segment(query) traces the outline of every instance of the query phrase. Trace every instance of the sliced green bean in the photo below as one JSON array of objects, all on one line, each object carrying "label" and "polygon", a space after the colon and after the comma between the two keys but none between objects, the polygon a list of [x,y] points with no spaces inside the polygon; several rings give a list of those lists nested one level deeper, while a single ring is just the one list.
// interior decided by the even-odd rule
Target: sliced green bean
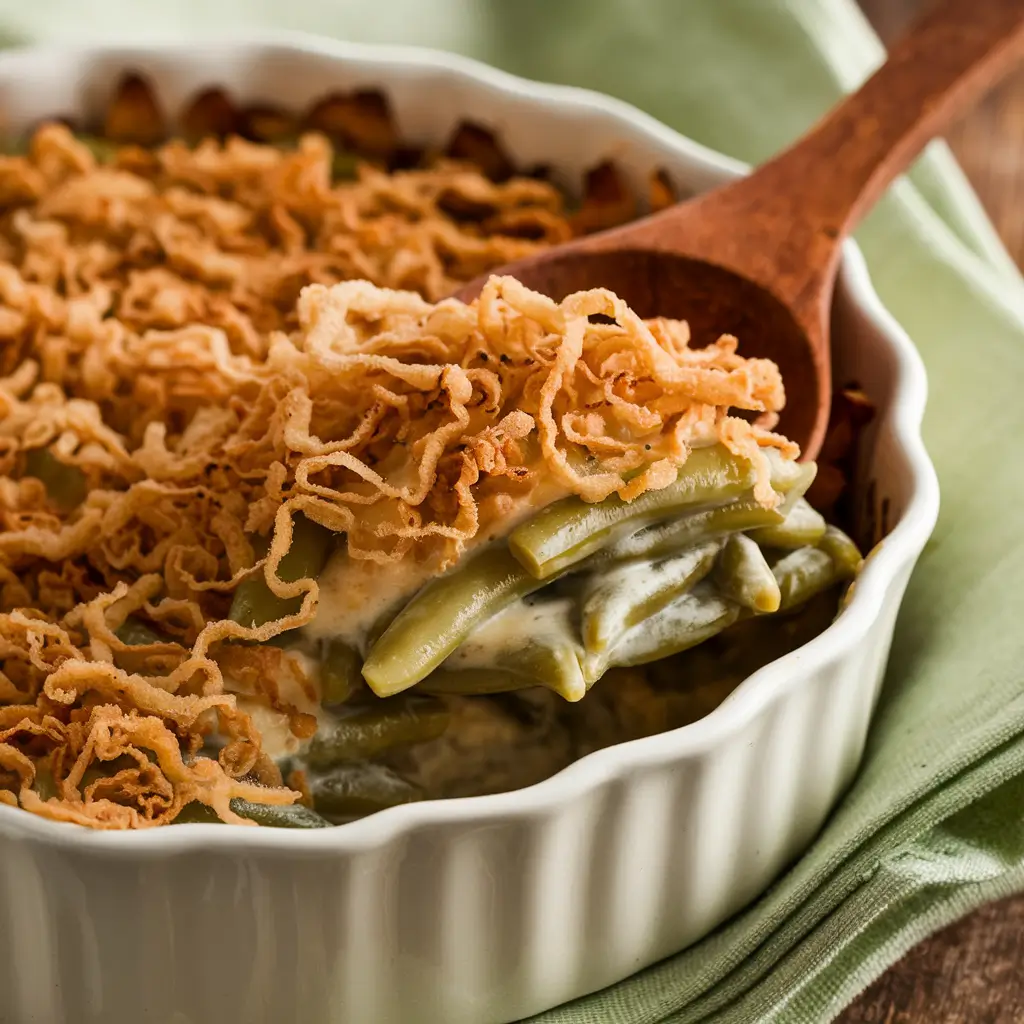
[{"label": "sliced green bean", "polygon": [[587,503],[575,496],[555,502],[511,532],[509,543],[512,553],[530,573],[540,579],[547,579],[612,543],[626,533],[631,533],[655,522],[683,514],[701,505],[724,504],[742,496],[753,484],[753,469],[747,460],[737,458],[721,445],[694,450],[680,470],[675,482],[660,490],[648,491],[628,503],[615,495],[599,502]]},{"label": "sliced green bean", "polygon": [[413,686],[432,672],[479,625],[516,600],[542,587],[544,583],[525,571],[504,545],[494,545],[466,561],[450,572],[427,583],[402,610],[370,649],[362,670],[364,677],[378,697],[387,697]]},{"label": "sliced green bean", "polygon": [[778,583],[758,544],[743,534],[734,534],[726,543],[715,566],[714,581],[720,592],[743,607],[760,614],[778,611],[781,601],[781,595]]},{"label": "sliced green bean", "polygon": [[[278,576],[287,583],[306,578],[317,578],[325,565],[335,534],[300,514],[294,517],[292,543],[278,567]],[[229,615],[232,620],[246,627],[254,628],[299,612],[303,597],[281,598],[271,590],[262,571],[242,581],[235,591]]]},{"label": "sliced green bean", "polygon": [[660,561],[643,561],[631,562],[604,572],[594,571],[584,586],[582,609],[582,632],[584,644],[588,652],[604,651],[615,644],[629,629],[655,614],[671,602],[691,589],[711,571],[720,547],[718,541],[706,541]]},{"label": "sliced green bean", "polygon": [[690,592],[668,605],[655,615],[632,628],[610,652],[589,656],[584,662],[584,673],[590,685],[610,668],[638,666],[666,658],[695,646],[717,634],[735,622],[739,617],[741,610],[739,605],[721,596],[706,582],[702,582]]},{"label": "sliced green bean", "polygon": [[505,692],[536,686],[548,688],[569,701],[579,700],[587,692],[580,662],[581,652],[570,618],[573,602],[562,600],[513,606],[478,629],[433,673],[419,685],[425,692],[473,694]]},{"label": "sliced green bean", "polygon": [[361,670],[362,659],[356,650],[349,644],[336,640],[331,640],[323,643],[320,654],[320,667],[319,678],[321,693],[321,704],[327,705],[345,704],[363,685]]},{"label": "sliced green bean", "polygon": [[305,760],[311,767],[326,768],[344,762],[370,758],[393,748],[429,741],[441,735],[449,724],[449,714],[443,703],[429,698],[409,698],[375,701],[369,705],[348,708],[329,726],[322,726],[310,743],[305,754]]},{"label": "sliced green bean", "polygon": [[860,553],[856,546],[842,531],[830,526],[818,547],[802,548],[787,554],[774,564],[773,573],[779,585],[781,597],[780,610],[788,610],[802,604],[841,581],[853,578],[858,570],[861,562]]},{"label": "sliced green bean", "polygon": [[825,535],[827,525],[823,517],[804,499],[800,497],[779,523],[758,528],[750,531],[748,536],[761,546],[790,550],[811,545],[817,545]]},{"label": "sliced green bean", "polygon": [[328,773],[310,775],[310,789],[314,804],[319,813],[336,817],[352,818],[367,815],[393,806],[423,800],[423,791],[384,765],[362,762],[337,766]]},{"label": "sliced green bean", "polygon": [[62,510],[69,511],[81,505],[88,493],[88,487],[85,475],[78,467],[62,462],[47,448],[28,449],[25,458],[25,475],[41,479],[52,502]]},{"label": "sliced green bean", "polygon": [[[249,819],[264,827],[305,829],[331,827],[331,823],[315,811],[301,804],[280,805],[262,804],[235,798],[229,802],[230,809],[241,817]],[[206,823],[221,824],[222,820],[212,808],[198,801],[193,801],[182,808],[174,820],[174,824]]]},{"label": "sliced green bean", "polygon": [[173,643],[173,641],[155,631],[146,623],[134,616],[128,616],[122,624],[113,633],[125,644],[131,646],[137,646],[157,644]]},{"label": "sliced green bean", "polygon": [[596,556],[597,563],[643,558],[650,559],[673,555],[701,542],[758,527],[767,527],[782,523],[785,518],[779,511],[765,507],[750,497],[726,505],[696,510],[669,521],[644,528],[610,546]]}]

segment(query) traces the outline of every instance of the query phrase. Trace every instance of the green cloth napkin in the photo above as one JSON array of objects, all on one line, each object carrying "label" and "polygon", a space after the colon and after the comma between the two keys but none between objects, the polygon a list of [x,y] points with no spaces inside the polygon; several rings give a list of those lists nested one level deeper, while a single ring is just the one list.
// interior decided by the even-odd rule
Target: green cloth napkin
[{"label": "green cloth napkin", "polygon": [[[1024,475],[1016,469],[1017,440],[1024,426],[1024,287],[946,149],[933,147],[908,179],[895,186],[858,234],[878,291],[919,347],[929,371],[931,397],[924,431],[943,489],[943,513],[909,589],[892,651],[887,681],[860,774],[812,848],[765,896],[701,943],[613,987],[535,1018],[548,1024],[691,1022],[826,1022],[913,943],[982,902],[1024,888],[1024,630],[1019,627],[1018,579],[1024,578],[1020,518],[1024,503]],[[850,0],[409,0],[164,0],[157,6],[127,0],[92,0],[88,31],[109,37],[286,27],[366,40],[421,43],[457,50],[528,76],[594,87],[632,101],[693,138],[744,160],[759,161],[791,140],[883,57],[880,45]],[[46,5],[0,0],[0,27],[18,35],[65,38],[83,33],[80,0],[51,0]]]}]

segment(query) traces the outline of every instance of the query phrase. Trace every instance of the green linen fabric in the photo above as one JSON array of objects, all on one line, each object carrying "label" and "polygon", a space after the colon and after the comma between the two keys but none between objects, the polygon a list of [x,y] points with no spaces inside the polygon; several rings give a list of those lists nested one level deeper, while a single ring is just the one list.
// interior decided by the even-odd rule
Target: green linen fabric
[{"label": "green linen fabric", "polygon": [[[1024,435],[1024,286],[948,152],[937,144],[885,198],[857,234],[881,297],[917,344],[929,372],[930,396],[924,436],[939,473],[944,503],[937,528],[913,578],[897,628],[886,683],[859,776],[811,848],[761,899],[702,942],[611,988],[533,1018],[538,1023],[826,1022],[916,941],[982,902],[1024,888],[1024,632],[1017,622],[1022,611],[1024,475],[1018,469],[1018,438]],[[631,101],[696,140],[752,163],[761,160],[791,140],[882,59],[882,48],[851,0],[289,0],[163,0],[158,6],[122,0],[92,0],[89,31],[111,38],[281,27],[367,40],[425,44],[453,49],[530,77],[593,87]],[[0,30],[27,38],[64,38],[82,33],[79,0],[32,5],[0,0]]]}]

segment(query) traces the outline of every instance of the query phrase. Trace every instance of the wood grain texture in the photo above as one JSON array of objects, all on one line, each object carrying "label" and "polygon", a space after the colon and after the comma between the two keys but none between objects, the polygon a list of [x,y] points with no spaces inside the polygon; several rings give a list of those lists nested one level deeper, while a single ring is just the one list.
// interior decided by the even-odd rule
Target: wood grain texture
[{"label": "wood grain texture", "polygon": [[[986,907],[921,944],[878,980],[839,1018],[840,1024],[1019,1024],[1024,1021],[1024,895]],[[1024,268],[1024,74],[1024,70],[1009,77],[949,131],[947,138],[1013,257]],[[928,0],[858,0],[884,40],[891,40],[915,15],[928,6]]]},{"label": "wood grain texture", "polygon": [[[609,288],[642,317],[677,317],[698,309],[700,316],[687,315],[694,343],[700,346],[725,333],[743,338],[746,355],[770,359],[778,366],[791,398],[781,412],[777,430],[799,445],[804,459],[815,460],[825,435],[831,406],[830,333],[832,294],[843,241],[894,179],[908,168],[926,144],[956,116],[970,108],[1024,56],[1024,0],[942,0],[891,48],[888,61],[786,150],[755,169],[753,173],[640,220],[528,255],[500,271],[555,299],[598,286]],[[466,302],[476,297],[487,280],[483,276],[459,289],[456,296]]]},{"label": "wood grain texture", "polygon": [[1024,896],[987,906],[922,943],[878,980],[839,1018],[840,1024],[1019,1024],[1024,1018]]},{"label": "wood grain texture", "polygon": [[[998,85],[968,114],[960,118],[951,128],[946,136],[958,160],[975,188],[1006,246],[1019,265],[1024,269],[1024,68],[1014,72]],[[932,6],[930,0],[857,0],[885,42],[891,42],[921,12]]]}]

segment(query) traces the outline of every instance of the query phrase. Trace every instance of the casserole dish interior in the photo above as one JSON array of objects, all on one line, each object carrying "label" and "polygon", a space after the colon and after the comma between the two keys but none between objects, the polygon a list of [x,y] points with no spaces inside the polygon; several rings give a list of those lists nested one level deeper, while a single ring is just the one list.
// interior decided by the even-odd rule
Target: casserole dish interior
[{"label": "casserole dish interior", "polygon": [[[141,1005],[199,1020],[229,1019],[239,1006],[224,990],[245,991],[245,1019],[507,1021],[605,985],[695,940],[753,897],[810,840],[857,766],[905,581],[933,523],[938,495],[918,434],[924,395],[923,372],[912,347],[876,302],[857,250],[850,248],[840,280],[834,320],[836,385],[859,384],[879,408],[858,469],[857,526],[861,538],[889,537],[870,559],[840,620],[805,647],[757,672],[706,718],[686,728],[592,754],[540,785],[505,795],[396,808],[340,829],[305,835],[198,825],[138,836],[80,835],[0,806],[0,832],[8,849],[4,902],[12,927],[31,938],[6,951],[17,1005],[48,1020],[127,1020]],[[403,136],[417,141],[443,139],[465,117],[491,125],[521,163],[551,163],[569,188],[589,166],[612,157],[640,195],[652,167],[664,166],[689,190],[707,189],[737,169],[625,106],[582,92],[536,86],[441,55],[306,43],[13,53],[0,58],[0,104],[13,130],[46,117],[98,109],[126,67],[145,72],[170,110],[214,82],[245,100],[299,107],[327,90],[385,86]],[[202,971],[201,936],[213,934],[229,912],[239,927],[215,979]],[[207,899],[197,908],[183,898],[201,875]],[[579,867],[576,884],[564,885],[566,857]],[[76,1017],[89,990],[93,1017]]]}]

